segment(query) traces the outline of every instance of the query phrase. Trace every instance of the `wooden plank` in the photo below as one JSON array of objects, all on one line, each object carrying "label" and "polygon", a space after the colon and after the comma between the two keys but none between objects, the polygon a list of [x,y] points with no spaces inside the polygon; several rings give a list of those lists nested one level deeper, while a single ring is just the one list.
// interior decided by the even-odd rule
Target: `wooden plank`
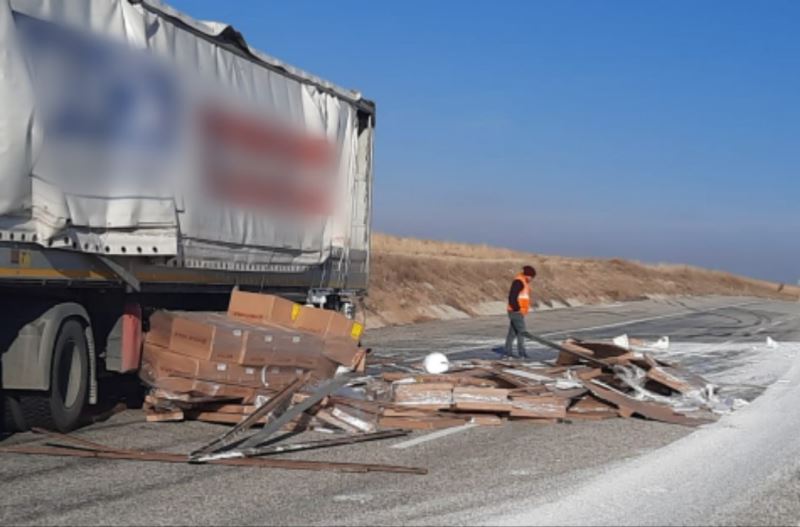
[{"label": "wooden plank", "polygon": [[397,404],[408,406],[410,405],[429,408],[447,408],[452,404],[453,398],[453,389],[454,385],[451,383],[397,383],[393,385],[393,401]]},{"label": "wooden plank", "polygon": [[598,368],[589,367],[587,368],[582,368],[576,369],[575,374],[579,379],[584,380],[590,380],[599,376],[603,374],[602,369]]},{"label": "wooden plank", "polygon": [[417,383],[448,383],[453,385],[476,386],[484,386],[489,387],[496,386],[497,383],[487,378],[481,378],[463,373],[452,373],[436,375],[432,374],[414,374],[399,372],[382,372],[382,379],[388,382],[393,382],[410,379]]},{"label": "wooden plank", "polygon": [[465,425],[465,420],[461,418],[431,417],[423,418],[392,417],[382,417],[378,424],[383,428],[396,428],[418,430],[424,430],[439,429]]},{"label": "wooden plank", "polygon": [[404,409],[400,408],[388,407],[382,411],[382,416],[389,417],[429,417],[436,414],[436,410],[428,410],[423,408],[411,407]]},{"label": "wooden plank", "polygon": [[619,417],[617,413],[573,413],[568,411],[566,419],[569,420],[578,420],[597,421],[611,419]]},{"label": "wooden plank", "polygon": [[508,413],[512,411],[512,406],[510,401],[506,402],[494,402],[463,401],[454,403],[453,408],[458,411],[477,412],[504,413]]},{"label": "wooden plank", "polygon": [[370,401],[341,396],[331,396],[330,400],[332,404],[345,406],[357,409],[368,413],[377,414],[381,413],[383,404],[376,401]]},{"label": "wooden plank", "polygon": [[221,413],[225,413],[241,415],[247,415],[253,412],[257,407],[253,405],[229,404],[207,404],[202,406],[202,410]]},{"label": "wooden plank", "polygon": [[613,404],[625,413],[630,411],[643,417],[672,424],[677,424],[687,426],[697,426],[714,421],[712,419],[692,418],[676,413],[668,406],[656,403],[637,400],[606,385],[605,386],[595,380],[591,381],[585,382],[585,386],[597,397]]},{"label": "wooden plank", "polygon": [[453,391],[453,406],[456,410],[480,412],[497,412],[506,413],[511,411],[511,402],[508,397],[509,393],[509,389],[466,387],[456,387]]},{"label": "wooden plank", "polygon": [[633,416],[634,412],[633,408],[623,404],[620,404],[618,411],[619,416],[625,418],[629,418]]},{"label": "wooden plank", "polygon": [[[213,423],[234,424],[240,424],[248,417],[240,414],[213,412],[215,411],[201,411],[187,412],[186,416],[190,419]],[[254,424],[265,424],[267,420],[266,416],[256,420]]]},{"label": "wooden plank", "polygon": [[145,418],[146,422],[179,422],[184,420],[185,416],[182,410],[164,411],[151,411],[146,412]]},{"label": "wooden plank", "polygon": [[507,368],[500,370],[502,373],[516,377],[520,377],[527,381],[532,381],[536,384],[548,383],[557,380],[552,376],[529,371],[521,368]]},{"label": "wooden plank", "polygon": [[515,388],[524,388],[535,385],[542,383],[540,383],[526,379],[521,378],[512,374],[506,373],[505,371],[498,368],[491,369],[493,375]]},{"label": "wooden plank", "polygon": [[[427,470],[418,468],[387,465],[298,460],[290,459],[241,458],[239,459],[220,459],[208,461],[207,464],[242,467],[265,468],[292,470],[305,470],[351,472],[359,473],[372,472],[386,472],[412,474],[427,474]],[[18,454],[120,460],[148,462],[175,463],[185,464],[190,462],[190,458],[184,454],[175,454],[163,452],[154,452],[111,450],[88,450],[60,447],[0,446],[0,452]]]},{"label": "wooden plank", "polygon": [[568,408],[568,412],[574,414],[595,414],[599,413],[608,414],[614,417],[617,415],[617,408],[613,405],[595,397],[594,395],[588,395],[577,400]]},{"label": "wooden plank", "polygon": [[511,389],[509,395],[512,397],[516,395],[540,395],[550,393],[550,390],[544,385],[534,385],[521,388],[517,388]]},{"label": "wooden plank", "polygon": [[561,343],[561,345],[564,349],[559,351],[555,364],[558,366],[571,366],[579,364],[581,358],[588,359],[594,359],[593,353],[589,350],[576,345],[576,343],[570,339],[569,339]]},{"label": "wooden plank", "polygon": [[552,388],[548,390],[548,393],[556,397],[569,400],[578,398],[586,394],[587,390],[581,387],[580,388],[562,389]]},{"label": "wooden plank", "polygon": [[675,391],[684,394],[693,391],[702,391],[708,383],[703,378],[676,367],[654,366],[649,369],[646,373],[646,377]]},{"label": "wooden plank", "polygon": [[515,422],[519,422],[528,424],[541,425],[550,425],[558,423],[562,421],[560,419],[540,418],[516,417],[512,417],[511,420]]},{"label": "wooden plank", "polygon": [[512,408],[510,413],[511,417],[522,417],[545,418],[557,419],[566,417],[566,413],[569,400],[551,396],[541,396],[537,397],[529,396],[524,397],[515,397],[511,399]]},{"label": "wooden plank", "polygon": [[474,424],[480,426],[501,426],[505,423],[505,419],[497,415],[475,413],[473,414],[459,414],[470,424]]},{"label": "wooden plank", "polygon": [[595,359],[599,359],[609,363],[606,359],[623,357],[632,355],[630,350],[609,342],[588,341],[573,339],[572,344],[584,350],[588,350]]},{"label": "wooden plank", "polygon": [[323,409],[316,412],[315,417],[321,421],[349,433],[355,433],[360,431],[355,427],[332,415],[330,411],[326,409]]}]

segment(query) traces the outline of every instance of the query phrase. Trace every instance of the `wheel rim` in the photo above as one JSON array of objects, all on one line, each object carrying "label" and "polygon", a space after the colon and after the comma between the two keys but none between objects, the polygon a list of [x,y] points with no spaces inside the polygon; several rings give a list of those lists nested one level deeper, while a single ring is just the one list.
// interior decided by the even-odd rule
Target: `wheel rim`
[{"label": "wheel rim", "polygon": [[59,389],[61,400],[66,408],[72,408],[76,403],[80,392],[81,374],[80,353],[75,342],[71,340],[66,342],[61,357],[59,368]]}]

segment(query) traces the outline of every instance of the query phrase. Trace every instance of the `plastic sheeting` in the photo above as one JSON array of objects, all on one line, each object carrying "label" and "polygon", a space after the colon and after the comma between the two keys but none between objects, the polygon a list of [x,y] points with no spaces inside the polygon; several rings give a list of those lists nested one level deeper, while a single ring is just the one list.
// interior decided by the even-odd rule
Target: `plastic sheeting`
[{"label": "plastic sheeting", "polygon": [[344,90],[250,49],[229,25],[197,22],[157,2],[130,3],[123,0],[0,0],[0,98],[10,102],[0,107],[0,229],[30,231],[42,245],[109,254],[177,255],[186,266],[221,268],[280,264],[305,266],[321,264],[333,254],[346,259],[351,250],[368,251],[373,107],[356,92]]}]

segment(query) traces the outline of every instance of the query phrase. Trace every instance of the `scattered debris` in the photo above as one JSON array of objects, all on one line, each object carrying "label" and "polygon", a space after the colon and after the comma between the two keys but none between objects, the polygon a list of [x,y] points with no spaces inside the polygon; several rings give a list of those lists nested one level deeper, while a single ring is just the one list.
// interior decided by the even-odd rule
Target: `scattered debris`
[{"label": "scattered debris", "polygon": [[[658,359],[644,350],[668,348],[670,339],[663,337],[653,344],[621,334],[610,343],[568,339],[559,344],[530,333],[526,336],[559,352],[551,363],[504,360],[450,361],[443,353],[429,353],[421,364],[403,365],[383,363],[376,374],[365,375],[368,351],[359,345],[362,326],[334,312],[297,305],[275,296],[233,291],[227,314],[158,311],[150,319],[150,331],[146,334],[140,378],[151,387],[145,401],[146,420],[156,423],[194,419],[234,425],[219,437],[187,455],[117,449],[58,434],[47,434],[59,444],[43,447],[21,446],[0,448],[2,452],[180,463],[209,463],[242,466],[354,472],[376,471],[423,474],[425,469],[366,464],[300,461],[273,458],[280,453],[322,448],[402,436],[413,430],[454,429],[395,445],[402,448],[477,426],[497,426],[511,420],[540,424],[634,416],[691,427],[710,422],[742,404],[739,400],[720,400],[714,385],[678,366]],[[339,434],[331,439],[275,444],[277,431],[299,432],[309,430]]]},{"label": "scattered debris", "polygon": [[631,338],[626,334],[622,334],[612,339],[613,344],[625,349],[630,350],[635,348],[655,350],[664,350],[669,349],[670,341],[668,336],[662,336],[656,342],[635,338]]},{"label": "scattered debris", "polygon": [[668,336],[662,336],[658,341],[651,345],[651,347],[655,349],[664,350],[669,349],[670,345],[670,340]]},{"label": "scattered debris", "polygon": [[[39,430],[52,438],[67,445],[57,443],[44,446],[19,445],[7,446],[0,446],[1,453],[71,457],[170,463],[191,463],[190,458],[184,454],[120,449],[86,441],[72,436]],[[425,475],[428,470],[421,468],[387,465],[286,459],[243,458],[242,459],[235,458],[211,460],[207,463],[230,466],[295,470],[329,471],[358,473],[375,472],[384,472]]]}]

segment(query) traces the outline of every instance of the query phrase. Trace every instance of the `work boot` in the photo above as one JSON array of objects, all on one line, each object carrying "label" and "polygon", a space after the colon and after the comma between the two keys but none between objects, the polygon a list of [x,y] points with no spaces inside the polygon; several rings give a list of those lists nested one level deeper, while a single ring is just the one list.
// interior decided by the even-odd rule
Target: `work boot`
[{"label": "work boot", "polygon": [[500,355],[500,360],[511,357],[511,354],[503,347],[496,347],[491,349],[491,351]]}]

